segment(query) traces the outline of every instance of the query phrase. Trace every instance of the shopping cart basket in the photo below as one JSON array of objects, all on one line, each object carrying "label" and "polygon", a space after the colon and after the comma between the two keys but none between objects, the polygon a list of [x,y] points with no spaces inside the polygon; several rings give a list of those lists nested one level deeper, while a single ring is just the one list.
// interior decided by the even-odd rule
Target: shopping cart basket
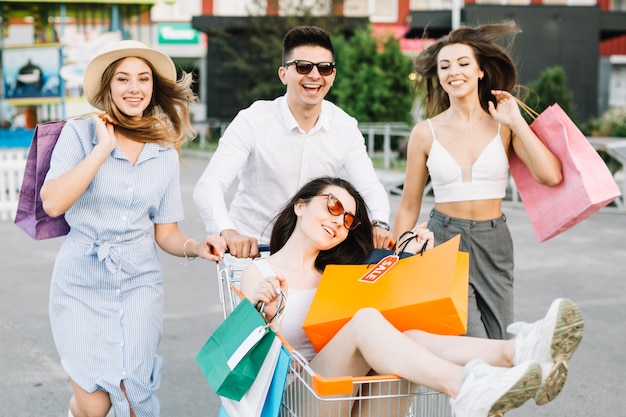
[{"label": "shopping cart basket", "polygon": [[[292,350],[290,367],[281,407],[281,417],[435,417],[453,417],[448,396],[392,375],[375,375],[359,377],[325,377],[315,372],[309,365],[308,361],[296,350]],[[223,261],[217,268],[220,299],[225,317],[235,308],[241,297],[238,293],[240,269]],[[260,245],[260,252],[267,252],[269,248]]]},{"label": "shopping cart basket", "polygon": [[[220,301],[223,310],[224,318],[235,308],[240,299],[240,297],[232,287],[239,289],[239,278],[242,268],[242,267],[236,265],[236,263],[228,262],[228,259],[224,259],[220,264],[217,264],[217,275]],[[259,253],[264,255],[269,255],[269,245],[259,245]]]}]

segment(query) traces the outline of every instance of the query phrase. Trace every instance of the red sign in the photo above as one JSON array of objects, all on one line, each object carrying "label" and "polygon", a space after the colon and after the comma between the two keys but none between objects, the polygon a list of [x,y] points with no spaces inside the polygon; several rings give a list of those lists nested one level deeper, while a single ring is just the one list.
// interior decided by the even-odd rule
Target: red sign
[{"label": "red sign", "polygon": [[388,255],[380,261],[372,268],[366,272],[363,276],[360,277],[358,281],[370,283],[375,283],[379,279],[399,261],[399,257],[395,255]]}]

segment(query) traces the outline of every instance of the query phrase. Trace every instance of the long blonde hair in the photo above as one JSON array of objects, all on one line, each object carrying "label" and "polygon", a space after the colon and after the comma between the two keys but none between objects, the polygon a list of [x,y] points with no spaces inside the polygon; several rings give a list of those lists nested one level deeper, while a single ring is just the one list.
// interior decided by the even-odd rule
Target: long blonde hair
[{"label": "long blonde hair", "polygon": [[192,74],[183,71],[181,76],[175,83],[161,76],[151,63],[141,58],[152,69],[153,79],[153,92],[151,101],[140,120],[133,120],[121,112],[114,103],[111,95],[110,84],[117,68],[126,57],[114,62],[104,71],[100,89],[95,97],[96,100],[100,100],[104,111],[116,121],[116,129],[129,138],[136,141],[146,143],[157,143],[174,147],[180,152],[180,148],[185,141],[194,138],[196,133],[191,124],[190,117],[190,105],[198,100],[191,88],[193,78]]}]

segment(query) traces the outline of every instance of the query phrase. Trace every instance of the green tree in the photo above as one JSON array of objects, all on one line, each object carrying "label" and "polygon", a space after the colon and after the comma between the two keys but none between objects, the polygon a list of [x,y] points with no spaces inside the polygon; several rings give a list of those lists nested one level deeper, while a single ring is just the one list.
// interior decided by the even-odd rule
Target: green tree
[{"label": "green tree", "polygon": [[332,9],[344,0],[318,0],[313,4],[307,0],[284,0],[279,2],[281,12],[281,16],[265,16],[266,0],[255,0],[248,10],[250,17],[249,26],[241,29],[248,32],[249,36],[244,38],[248,45],[240,45],[235,50],[231,48],[235,42],[232,35],[226,37],[226,42],[232,46],[225,45],[232,59],[231,67],[239,76],[241,84],[236,86],[233,90],[238,102],[242,103],[242,108],[259,99],[272,99],[285,93],[285,88],[278,80],[277,68],[281,65],[282,40],[288,30],[299,25],[314,25],[322,27],[332,33],[341,33],[352,30],[347,21],[342,21],[331,16]]},{"label": "green tree", "polygon": [[402,53],[399,42],[391,35],[385,39],[377,39],[371,36],[371,29],[367,27],[356,31],[352,38],[339,37],[335,39],[338,74],[333,89],[337,104],[361,122],[405,122],[412,125],[411,111],[413,105],[414,87],[409,77],[413,69],[412,60]]},{"label": "green tree", "polygon": [[557,103],[568,115],[576,123],[577,117],[574,105],[573,96],[567,85],[567,76],[562,66],[553,66],[544,70],[535,81],[528,83],[529,94],[525,97],[524,102],[536,111],[540,113],[552,104]]},{"label": "green tree", "polygon": [[402,54],[399,43],[393,36],[383,40],[376,40],[372,36],[366,19],[356,19],[330,15],[340,0],[327,1],[319,0],[313,5],[303,0],[280,1],[281,16],[270,16],[258,15],[265,10],[263,3],[250,8],[250,15],[240,27],[224,29],[216,29],[209,34],[209,72],[210,94],[220,98],[221,106],[214,117],[224,118],[233,117],[231,108],[240,109],[259,99],[272,99],[285,93],[285,86],[278,81],[277,70],[281,63],[282,39],[288,30],[297,25],[318,25],[331,33],[335,47],[335,57],[337,64],[337,77],[327,99],[334,102],[362,122],[403,122],[412,123],[413,88],[409,78],[412,68],[411,60]]}]

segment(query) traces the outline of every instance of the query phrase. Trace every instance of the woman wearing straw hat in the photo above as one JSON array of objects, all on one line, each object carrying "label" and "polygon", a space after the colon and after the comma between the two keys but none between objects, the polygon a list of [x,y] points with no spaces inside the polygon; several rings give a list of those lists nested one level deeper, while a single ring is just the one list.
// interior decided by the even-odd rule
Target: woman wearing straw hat
[{"label": "woman wearing straw hat", "polygon": [[196,99],[190,88],[191,75],[184,73],[178,81],[174,64],[168,56],[137,41],[128,40],[117,43],[91,60],[85,70],[84,89],[87,101],[100,111],[88,119],[67,121],[55,147],[50,166],[41,194],[44,209],[51,216],[64,215],[71,229],[61,248],[53,270],[49,307],[52,332],[62,365],[69,376],[73,393],[69,416],[106,416],[112,406],[117,416],[159,416],[159,405],[155,392],[159,385],[162,359],[155,354],[163,331],[163,275],[158,258],[156,244],[167,253],[189,259],[197,256],[217,262],[227,246],[220,236],[207,236],[201,241],[188,239],[176,223],[184,218],[179,183],[179,149],[184,140],[194,133],[189,121],[189,105]]}]

